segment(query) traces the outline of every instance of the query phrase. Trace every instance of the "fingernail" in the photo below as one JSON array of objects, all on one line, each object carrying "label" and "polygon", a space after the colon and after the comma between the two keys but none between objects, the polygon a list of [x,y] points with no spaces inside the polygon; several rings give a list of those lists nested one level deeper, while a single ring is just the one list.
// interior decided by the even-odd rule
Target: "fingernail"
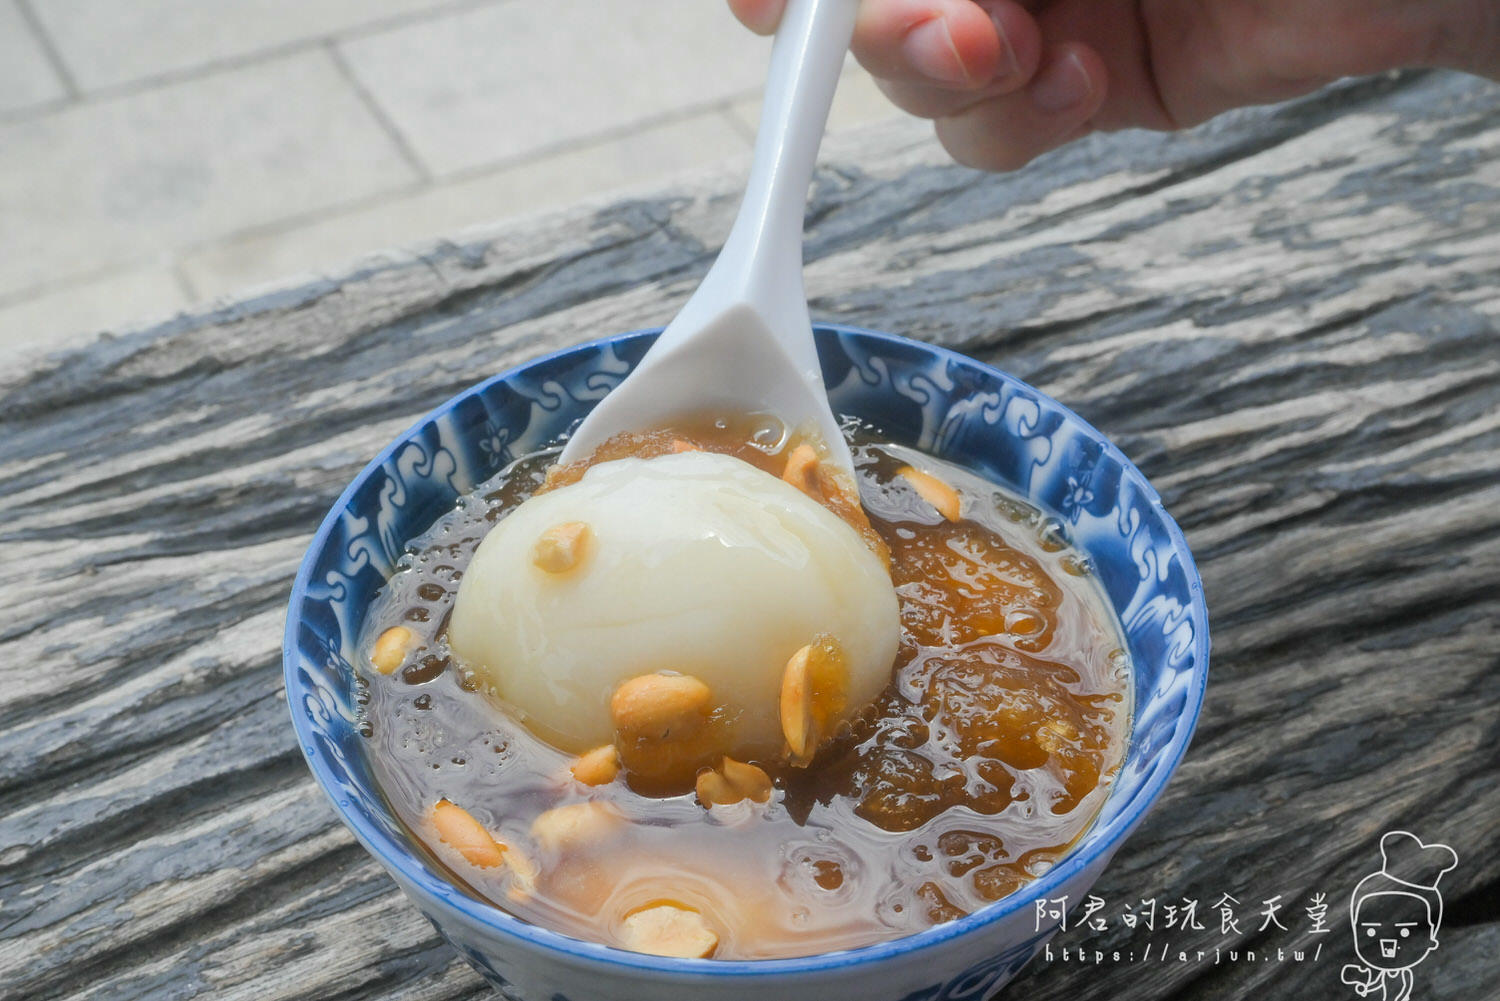
[{"label": "fingernail", "polygon": [[917,26],[908,32],[902,42],[902,54],[918,72],[935,80],[950,83],[969,83],[967,72],[960,59],[945,20],[939,16]]},{"label": "fingernail", "polygon": [[1058,114],[1083,103],[1091,95],[1092,87],[1087,73],[1077,55],[1070,53],[1062,58],[1054,61],[1039,74],[1029,88],[1033,102],[1039,110],[1049,114]]},{"label": "fingernail", "polygon": [[1019,61],[1009,40],[1004,26],[1000,18],[992,13],[991,18],[998,36],[1000,50],[996,73],[998,78],[1008,78],[1018,74],[1020,70]]}]

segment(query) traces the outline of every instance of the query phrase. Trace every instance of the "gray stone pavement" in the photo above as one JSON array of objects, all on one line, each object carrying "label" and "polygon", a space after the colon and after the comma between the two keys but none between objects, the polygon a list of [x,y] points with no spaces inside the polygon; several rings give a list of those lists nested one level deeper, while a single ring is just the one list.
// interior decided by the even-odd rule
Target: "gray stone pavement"
[{"label": "gray stone pavement", "polygon": [[[503,218],[669,183],[675,174],[748,155],[769,44],[738,27],[718,0],[0,0],[0,345],[13,354],[52,349],[104,330],[125,330],[205,301],[340,268],[370,253],[424,241]],[[836,133],[895,113],[852,61],[841,84],[829,128]]]}]

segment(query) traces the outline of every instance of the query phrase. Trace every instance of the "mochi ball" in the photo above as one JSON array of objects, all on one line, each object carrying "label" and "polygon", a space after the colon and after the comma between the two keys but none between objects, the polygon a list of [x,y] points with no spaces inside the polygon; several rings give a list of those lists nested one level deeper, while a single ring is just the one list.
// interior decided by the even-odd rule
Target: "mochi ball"
[{"label": "mochi ball", "polygon": [[847,672],[845,719],[872,702],[889,683],[899,640],[899,603],[886,567],[854,528],[795,487],[735,457],[695,450],[648,459],[627,458],[594,465],[577,482],[528,499],[490,530],[463,576],[448,630],[450,647],[487,692],[514,708],[535,732],[566,751],[580,752],[609,742],[615,735],[609,700],[626,679],[659,672],[687,674],[708,685],[714,704],[728,708],[734,750],[745,756],[777,754],[784,747],[779,702],[788,659],[822,634],[837,640]]}]

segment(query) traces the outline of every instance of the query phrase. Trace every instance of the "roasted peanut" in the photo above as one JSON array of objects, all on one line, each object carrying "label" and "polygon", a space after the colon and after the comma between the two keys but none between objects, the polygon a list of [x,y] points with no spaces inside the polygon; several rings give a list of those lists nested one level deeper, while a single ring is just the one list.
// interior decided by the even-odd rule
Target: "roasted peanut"
[{"label": "roasted peanut", "polygon": [[720,770],[731,786],[748,798],[758,803],[764,803],[770,798],[772,790],[772,782],[768,774],[758,766],[746,762],[742,762],[726,756],[723,760]]},{"label": "roasted peanut", "polygon": [[699,800],[705,807],[734,804],[747,799],[763,804],[771,797],[772,783],[768,774],[757,766],[725,756],[718,769],[702,771],[697,777],[696,792]]},{"label": "roasted peanut", "polygon": [[705,768],[712,767],[726,749],[728,734],[726,728],[714,725],[714,718],[711,714],[704,723],[689,731],[675,730],[666,741],[645,736],[617,735],[622,771],[629,774],[631,789],[649,796],[671,796],[680,794],[692,788],[696,775]]},{"label": "roasted peanut", "polygon": [[712,955],[718,944],[718,937],[708,926],[701,913],[675,902],[662,901],[627,914],[622,925],[622,945],[629,950],[647,954],[683,958],[705,958]]},{"label": "roasted peanut", "polygon": [[699,772],[695,784],[695,790],[698,800],[706,807],[736,803],[743,798],[730,784],[721,772],[710,769]]},{"label": "roasted peanut", "polygon": [[816,745],[814,738],[810,683],[808,669],[812,646],[801,647],[789,660],[784,671],[779,704],[782,729],[794,762],[810,760]]},{"label": "roasted peanut", "polygon": [[371,663],[381,674],[390,674],[400,667],[415,638],[415,634],[406,626],[395,626],[386,630],[378,637],[371,655]]},{"label": "roasted peanut", "polygon": [[620,766],[619,752],[614,745],[610,744],[593,749],[580,756],[573,764],[570,770],[574,778],[585,785],[594,786],[607,784],[613,781],[618,774]]},{"label": "roasted peanut", "polygon": [[464,809],[445,799],[441,799],[433,806],[430,818],[441,842],[453,848],[470,863],[481,868],[488,868],[504,864],[507,847],[496,841],[486,828]]},{"label": "roasted peanut", "polygon": [[623,735],[659,740],[696,732],[702,726],[710,711],[711,691],[700,679],[685,675],[647,674],[630,679],[620,685],[611,698],[610,709],[615,728]]},{"label": "roasted peanut", "polygon": [[594,846],[604,841],[624,822],[624,818],[615,807],[603,802],[589,801],[549,809],[537,817],[532,824],[531,833],[536,842],[545,849],[555,851]]},{"label": "roasted peanut", "polygon": [[953,487],[938,478],[909,466],[904,466],[898,472],[918,494],[924,500],[934,508],[948,521],[956,521],[960,519],[961,501],[959,495]]},{"label": "roasted peanut", "polygon": [[574,521],[559,524],[550,528],[540,536],[533,549],[533,562],[537,567],[550,574],[562,574],[572,569],[584,559],[592,536],[592,531],[587,523]]},{"label": "roasted peanut", "polygon": [[815,496],[818,492],[817,476],[819,461],[816,449],[805,443],[795,447],[789,455],[781,478],[805,493]]},{"label": "roasted peanut", "polygon": [[779,705],[783,733],[787,741],[790,763],[803,768],[810,762],[823,738],[830,732],[845,709],[848,683],[848,667],[844,651],[834,636],[825,633],[817,636],[812,643],[798,650],[789,660],[784,670]]}]

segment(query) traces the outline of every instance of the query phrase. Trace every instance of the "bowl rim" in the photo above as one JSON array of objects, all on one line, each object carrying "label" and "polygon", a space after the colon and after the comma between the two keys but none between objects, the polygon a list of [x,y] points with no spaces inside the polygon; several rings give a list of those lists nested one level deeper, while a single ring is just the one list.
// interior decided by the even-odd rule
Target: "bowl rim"
[{"label": "bowl rim", "polygon": [[[302,708],[307,688],[298,679],[297,633],[314,563],[358,488],[419,431],[470,398],[524,370],[570,354],[660,333],[663,327],[642,328],[581,342],[522,361],[457,393],[415,421],[366,464],[335,501],[309,543],[292,587],[283,637],[283,669],[285,693],[299,745],[321,790],[362,845],[407,888],[414,887],[436,904],[485,929],[544,951],[561,953],[573,959],[672,977],[767,977],[832,971],[915,953],[996,924],[1043,898],[1100,859],[1106,861],[1157,801],[1180,764],[1195,731],[1206,688],[1210,647],[1207,612],[1201,579],[1185,537],[1150,482],[1113,442],[1066,406],[1007,372],[941,345],[850,325],[814,321],[812,327],[873,342],[913,348],[1017,385],[1055,407],[1096,440],[1129,476],[1133,476],[1163,523],[1188,581],[1194,627],[1194,668],[1179,726],[1163,750],[1167,761],[1134,790],[1128,806],[1106,824],[1091,826],[1055,866],[1017,891],[960,918],[912,934],[859,947],[795,957],[743,960],[683,959],[641,954],[582,939],[525,921],[467,893],[433,871],[413,850],[378,826],[364,811],[336,795],[336,769],[311,730],[312,719]],[[367,798],[371,793],[351,782]]]}]

